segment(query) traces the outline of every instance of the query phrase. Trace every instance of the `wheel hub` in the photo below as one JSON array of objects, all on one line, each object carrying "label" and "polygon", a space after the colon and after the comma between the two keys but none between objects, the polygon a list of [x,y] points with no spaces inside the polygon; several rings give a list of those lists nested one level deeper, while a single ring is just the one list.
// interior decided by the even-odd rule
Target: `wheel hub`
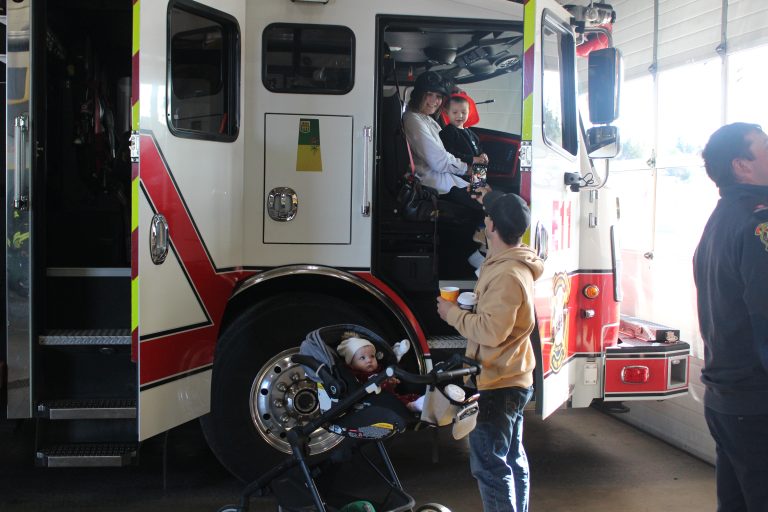
[{"label": "wheel hub", "polygon": [[[278,354],[264,364],[257,374],[251,387],[250,400],[251,417],[258,432],[272,447],[289,454],[291,450],[286,438],[287,431],[296,426],[304,425],[319,414],[319,403],[316,384],[307,378],[302,367],[294,363],[289,358],[299,350],[293,348]],[[309,446],[311,454],[321,453],[332,448],[343,439],[323,429],[318,429],[312,434]]]}]

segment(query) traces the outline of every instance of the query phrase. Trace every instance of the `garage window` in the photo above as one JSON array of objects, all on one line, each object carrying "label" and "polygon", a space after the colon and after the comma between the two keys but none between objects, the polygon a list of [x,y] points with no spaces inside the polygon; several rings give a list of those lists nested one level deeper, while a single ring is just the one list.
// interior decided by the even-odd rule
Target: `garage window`
[{"label": "garage window", "polygon": [[168,110],[167,114],[168,124],[174,136],[225,141],[236,140],[239,126],[238,84],[239,78],[239,28],[235,19],[229,15],[194,2],[176,1],[169,4],[168,19],[168,83],[167,90]]}]

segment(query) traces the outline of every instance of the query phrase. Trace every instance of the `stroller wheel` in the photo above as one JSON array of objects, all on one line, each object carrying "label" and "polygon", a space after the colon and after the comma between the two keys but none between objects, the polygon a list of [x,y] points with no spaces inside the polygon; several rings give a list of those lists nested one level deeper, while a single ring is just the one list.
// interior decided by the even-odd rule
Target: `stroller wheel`
[{"label": "stroller wheel", "polygon": [[416,509],[416,512],[451,512],[450,509],[440,504],[434,503],[430,503],[421,506]]}]

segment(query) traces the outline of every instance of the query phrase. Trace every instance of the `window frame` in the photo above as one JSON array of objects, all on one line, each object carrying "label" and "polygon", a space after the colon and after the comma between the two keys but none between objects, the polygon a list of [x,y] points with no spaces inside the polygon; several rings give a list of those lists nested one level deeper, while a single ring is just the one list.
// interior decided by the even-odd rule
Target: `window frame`
[{"label": "window frame", "polygon": [[[262,32],[261,39],[262,47],[261,58],[262,62],[261,71],[261,82],[265,89],[273,93],[282,94],[316,94],[341,96],[350,93],[354,88],[356,71],[355,67],[356,55],[356,37],[354,32],[351,28],[344,25],[301,23],[292,23],[278,22],[267,25]],[[310,90],[299,90],[277,89],[267,84],[267,46],[266,35],[269,30],[274,28],[292,28],[296,29],[309,28],[341,29],[349,33],[350,37],[350,68],[349,66],[350,80],[348,86],[345,90],[341,91],[340,90],[328,91],[322,89]]]},{"label": "window frame", "polygon": [[[168,3],[166,22],[166,57],[167,61],[166,82],[166,123],[170,131],[175,137],[222,142],[233,142],[238,139],[240,128],[240,121],[241,33],[239,24],[236,18],[230,14],[199,3],[193,0],[172,0]],[[223,29],[223,48],[225,55],[223,60],[222,87],[226,89],[226,114],[231,117],[232,129],[233,133],[221,134],[176,127],[173,122],[173,107],[172,46],[172,26],[171,21],[172,13],[176,9],[208,19],[221,25]]]},{"label": "window frame", "polygon": [[[541,93],[542,138],[547,145],[560,154],[570,159],[575,158],[578,154],[578,142],[576,72],[575,42],[570,28],[549,10],[545,9],[542,14],[540,59],[541,63],[540,71],[541,75]],[[559,44],[558,57],[560,84],[560,96],[562,112],[561,131],[563,140],[562,144],[552,140],[547,135],[545,129],[545,102],[544,94],[545,82],[545,28],[553,30],[559,34]],[[565,92],[571,90],[571,95]]]}]

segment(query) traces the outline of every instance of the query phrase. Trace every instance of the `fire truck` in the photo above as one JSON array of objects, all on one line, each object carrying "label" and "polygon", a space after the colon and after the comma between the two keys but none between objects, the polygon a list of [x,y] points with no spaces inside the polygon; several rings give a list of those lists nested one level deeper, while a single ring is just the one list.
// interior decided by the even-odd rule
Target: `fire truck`
[{"label": "fire truck", "polygon": [[[564,7],[554,0],[370,0],[72,0],[15,0],[7,2],[5,328],[2,401],[6,419],[35,419],[35,459],[40,466],[124,465],[134,461],[140,442],[199,417],[208,443],[226,468],[247,480],[289,451],[285,432],[318,414],[317,390],[291,358],[308,331],[337,322],[363,325],[394,341],[410,338],[413,348],[401,362],[411,371],[427,371],[435,361],[467,345],[436,313],[435,300],[440,285],[452,284],[471,291],[476,277],[461,255],[468,241],[441,211],[425,221],[404,218],[397,191],[410,167],[400,117],[415,79],[426,70],[437,72],[474,99],[480,120],[474,129],[490,159],[487,180],[494,189],[517,193],[531,206],[532,226],[523,239],[545,259],[546,273],[536,284],[536,410],[545,417],[562,406],[586,407],[594,400],[663,399],[687,393],[687,344],[620,336],[621,266],[617,201],[604,186],[608,159],[618,152],[617,112],[621,60],[615,48],[596,49],[585,59],[576,48],[609,41],[613,9],[604,3]],[[319,430],[311,441],[312,453],[325,453],[341,441],[335,434]],[[580,113],[578,89],[587,86],[588,108]]]}]

